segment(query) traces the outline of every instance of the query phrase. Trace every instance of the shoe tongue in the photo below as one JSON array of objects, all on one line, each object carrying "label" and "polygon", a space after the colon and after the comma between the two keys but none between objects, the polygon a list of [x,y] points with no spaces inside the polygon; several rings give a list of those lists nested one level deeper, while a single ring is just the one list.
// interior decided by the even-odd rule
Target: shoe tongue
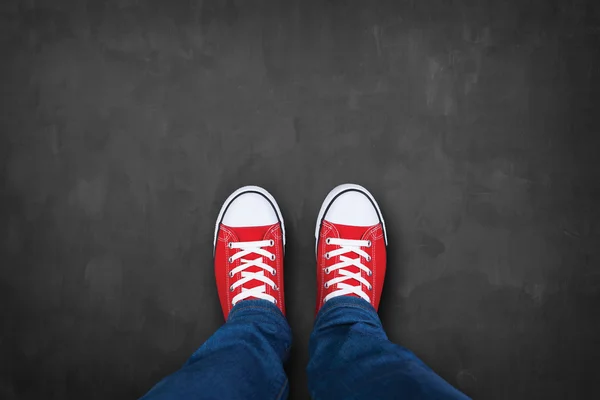
[{"label": "shoe tongue", "polygon": [[267,232],[273,225],[268,225],[266,226],[240,227],[233,227],[227,226],[227,228],[233,231],[236,235],[238,241],[243,242],[259,241],[263,240]]},{"label": "shoe tongue", "polygon": [[343,239],[357,240],[361,240],[366,232],[373,227],[369,226],[368,227],[362,226],[353,226],[338,224],[334,224],[339,233],[339,237]]},{"label": "shoe tongue", "polygon": [[[334,224],[338,232],[341,239],[362,240],[366,232],[372,228],[372,226],[352,226],[340,224]],[[362,271],[356,266],[348,266],[344,268],[344,269],[352,273],[358,273]],[[357,286],[361,284],[360,282],[354,279],[350,279],[343,282],[353,286]],[[356,258],[359,256],[355,253],[351,252],[344,255],[351,258]],[[348,296],[357,297],[361,297],[354,294],[349,294]],[[362,276],[366,278],[366,274],[363,273]]]},{"label": "shoe tongue", "polygon": [[[251,242],[264,240],[266,234],[274,225],[268,225],[266,226],[240,227],[233,227],[227,226],[227,228],[233,231],[237,236],[236,240],[240,242]],[[261,268],[256,266],[252,266],[245,269],[245,272],[255,273],[260,272],[270,277],[268,273]],[[258,280],[253,280],[242,286],[248,289],[258,286],[266,285]],[[247,260],[253,260],[262,256],[252,253],[243,258]],[[263,257],[263,262],[272,266],[272,262],[268,259]],[[241,287],[236,290],[234,294],[241,292]],[[266,292],[270,292],[270,289],[267,284]],[[255,299],[255,297],[249,297],[249,299]]]}]

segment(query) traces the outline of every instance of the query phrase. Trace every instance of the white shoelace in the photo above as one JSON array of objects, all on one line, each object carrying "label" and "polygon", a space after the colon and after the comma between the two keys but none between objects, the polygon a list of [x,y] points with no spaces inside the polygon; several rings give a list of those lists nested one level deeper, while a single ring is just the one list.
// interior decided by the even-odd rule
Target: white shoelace
[{"label": "white shoelace", "polygon": [[[341,247],[325,254],[326,259],[340,255],[340,262],[324,269],[325,275],[337,270],[341,276],[326,281],[324,285],[326,289],[335,284],[337,289],[330,293],[324,299],[325,302],[336,297],[351,294],[357,295],[370,303],[370,296],[361,289],[362,285],[353,286],[343,282],[354,279],[367,287],[370,292],[372,290],[372,286],[366,279],[362,277],[362,272],[366,273],[368,276],[372,276],[372,271],[360,262],[362,255],[367,261],[371,261],[371,258],[366,251],[362,250],[362,247],[371,247],[371,241],[367,240],[353,240],[347,239],[327,238],[325,242],[329,245],[337,245]],[[343,268],[353,265],[361,270],[357,273],[353,273]],[[351,258],[343,255],[350,252],[352,252],[360,256],[357,258]]]},{"label": "white shoelace", "polygon": [[[276,269],[263,262],[264,257],[274,261],[276,256],[262,247],[271,247],[275,244],[273,240],[262,240],[264,241],[242,242],[231,242],[227,244],[229,248],[242,250],[235,253],[228,261],[232,263],[241,258],[240,265],[232,269],[229,273],[229,277],[233,278],[236,274],[241,273],[241,278],[235,281],[230,287],[230,291],[234,291],[238,287],[242,287],[242,292],[233,297],[232,302],[233,307],[239,301],[252,297],[267,300],[277,305],[277,300],[272,296],[266,293],[266,285],[268,285],[274,290],[278,290],[277,285],[269,277],[265,275],[265,271],[269,272],[273,277],[276,273]],[[243,286],[253,280],[261,281],[263,285],[253,287],[248,289]],[[252,273],[245,270],[253,266],[260,267],[262,271]],[[253,260],[243,258],[253,253],[261,256]]]}]

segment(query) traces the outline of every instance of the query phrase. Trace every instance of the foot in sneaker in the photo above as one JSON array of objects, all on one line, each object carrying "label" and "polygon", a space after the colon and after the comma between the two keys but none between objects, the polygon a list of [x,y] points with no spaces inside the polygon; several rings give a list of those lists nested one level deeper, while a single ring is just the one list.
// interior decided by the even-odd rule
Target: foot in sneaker
[{"label": "foot in sneaker", "polygon": [[247,186],[239,189],[229,196],[222,207],[216,223],[214,242],[214,262],[217,288],[225,320],[235,304],[246,299],[263,299],[275,304],[285,314],[283,283],[283,264],[285,241],[285,228],[280,210],[274,198],[264,189],[254,186]]},{"label": "foot in sneaker", "polygon": [[316,231],[317,277],[317,313],[326,301],[339,296],[351,296],[361,298],[373,305],[376,310],[378,309],[386,271],[386,251],[387,239],[384,221],[380,210],[372,195],[362,185],[346,184],[334,188],[329,194],[322,205],[317,222]]}]

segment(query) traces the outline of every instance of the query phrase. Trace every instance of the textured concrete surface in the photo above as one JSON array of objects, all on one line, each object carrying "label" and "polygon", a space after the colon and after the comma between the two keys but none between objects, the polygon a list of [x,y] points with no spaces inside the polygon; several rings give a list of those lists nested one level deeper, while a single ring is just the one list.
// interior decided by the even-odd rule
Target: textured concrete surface
[{"label": "textured concrete surface", "polygon": [[307,398],[304,369],[315,298],[313,227],[320,203],[332,186],[349,181],[365,185],[377,196],[390,227],[390,262],[381,315],[391,339],[412,349],[441,375],[473,397],[489,399],[598,398],[600,274],[600,169],[599,165],[600,43],[600,8],[596,1],[440,0],[367,2],[333,1],[256,2],[233,0],[150,1],[10,0],[0,2],[1,61],[0,210],[0,399],[128,399],[141,395],[163,376],[177,368],[223,322],[213,281],[211,237],[218,208],[229,192],[244,184],[260,184],[272,192],[281,204],[289,231],[286,278],[289,318],[296,340],[289,368],[293,399]]}]

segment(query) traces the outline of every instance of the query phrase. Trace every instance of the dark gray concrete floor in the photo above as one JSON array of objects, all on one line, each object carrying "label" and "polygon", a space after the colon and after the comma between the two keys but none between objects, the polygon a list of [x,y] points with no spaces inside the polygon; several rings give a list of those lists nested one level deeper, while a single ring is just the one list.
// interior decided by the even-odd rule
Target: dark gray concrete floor
[{"label": "dark gray concrete floor", "polygon": [[352,2],[346,1],[245,2],[236,0],[175,2],[151,1],[12,0],[0,3],[2,106],[0,148],[0,306],[3,314],[0,341],[0,399],[135,399],[176,368],[223,323],[213,279],[211,237],[218,208],[229,193],[243,184],[260,184],[273,193],[282,207],[288,228],[286,287],[289,320],[296,337],[289,367],[292,399],[307,398],[305,368],[315,300],[314,223],[320,203],[332,186],[349,181],[366,185],[379,200],[390,228],[389,271],[380,315],[391,339],[412,349],[450,382],[477,399],[600,398],[598,360],[600,356],[600,210],[599,115],[600,87],[600,8],[594,0],[560,1],[533,0]]}]

